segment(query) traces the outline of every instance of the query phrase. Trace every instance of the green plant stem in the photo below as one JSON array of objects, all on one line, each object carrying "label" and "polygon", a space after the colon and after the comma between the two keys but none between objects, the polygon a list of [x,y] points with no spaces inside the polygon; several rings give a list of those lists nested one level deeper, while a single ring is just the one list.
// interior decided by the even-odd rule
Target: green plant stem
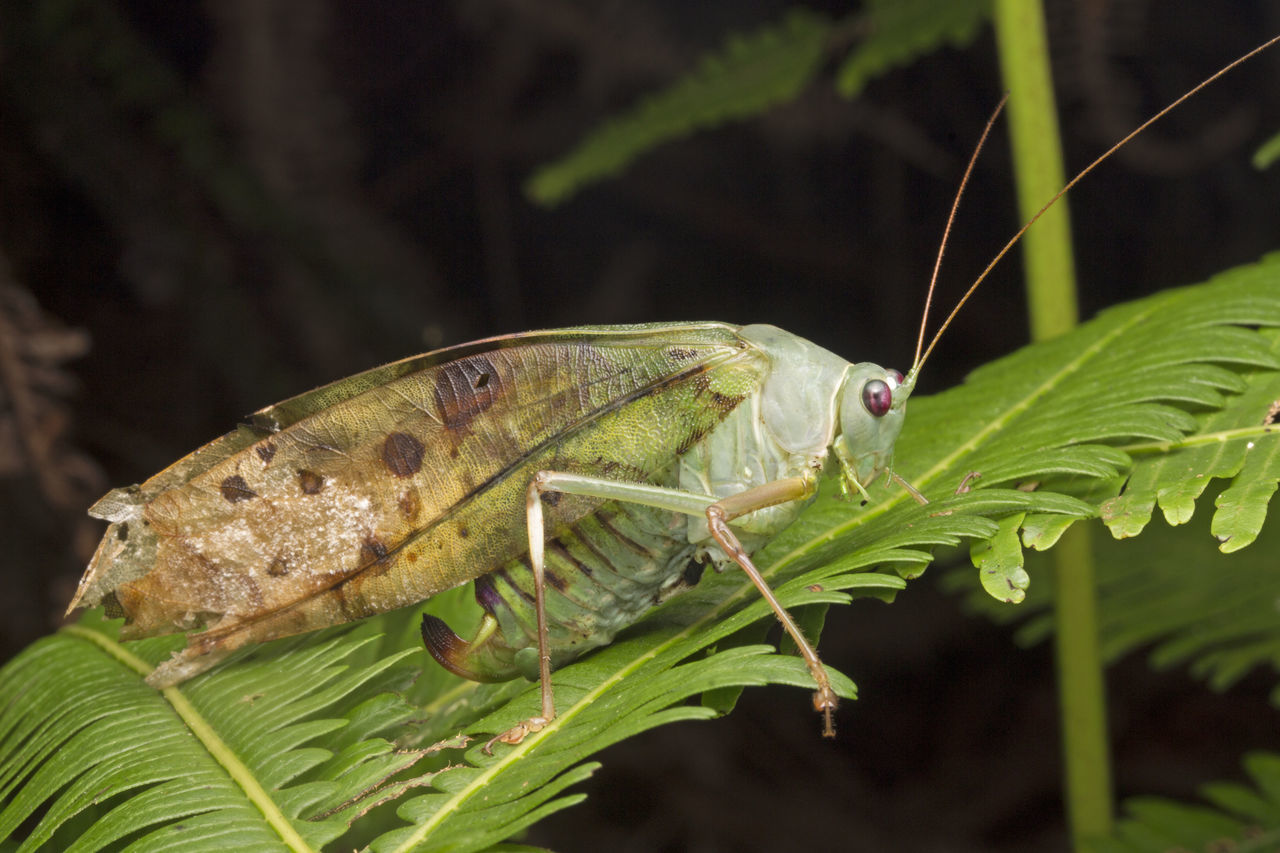
[{"label": "green plant stem", "polygon": [[[1096,593],[1089,530],[1079,524],[1067,532],[1054,550],[1056,646],[1068,819],[1074,848],[1079,849],[1086,838],[1110,834],[1113,821],[1111,779],[1106,724],[1106,704],[1098,637]],[[1030,219],[1065,183],[1043,15],[1040,3],[1029,0],[995,0],[995,26],[1003,76],[1010,91],[1008,115],[1020,209],[1023,219]],[[1064,333],[1077,323],[1074,268],[1066,199],[1058,201],[1023,238],[1032,337],[1038,340]]]}]

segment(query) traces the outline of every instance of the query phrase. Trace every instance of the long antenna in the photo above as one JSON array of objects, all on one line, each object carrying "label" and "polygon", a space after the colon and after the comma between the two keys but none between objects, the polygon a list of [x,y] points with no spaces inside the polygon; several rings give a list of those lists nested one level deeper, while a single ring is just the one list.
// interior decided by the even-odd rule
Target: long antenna
[{"label": "long antenna", "polygon": [[1279,34],[1223,67],[1152,116],[1115,144],[1076,175],[1058,192],[1023,226],[1014,235],[995,256],[964,294],[944,321],[927,348],[913,366],[913,372],[917,371],[928,358],[943,333],[949,326],[961,309],[993,269],[1039,218],[1082,179],[1104,161],[1152,124],[1231,70],[1280,41]]},{"label": "long antenna", "polygon": [[912,364],[911,373],[915,372],[921,362],[921,356],[928,317],[940,270],[960,202],[977,161],[993,126],[1009,97],[1006,92],[991,114],[970,158],[955,196],[951,210],[946,223],[930,281],[920,325],[915,353]]}]

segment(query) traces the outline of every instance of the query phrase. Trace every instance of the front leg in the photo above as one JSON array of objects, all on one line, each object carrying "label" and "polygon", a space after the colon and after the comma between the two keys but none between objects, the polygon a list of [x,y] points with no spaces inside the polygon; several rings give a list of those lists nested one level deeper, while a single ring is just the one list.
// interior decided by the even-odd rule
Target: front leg
[{"label": "front leg", "polygon": [[823,715],[825,737],[835,737],[833,713],[838,704],[838,698],[830,683],[829,677],[814,648],[807,640],[791,616],[778,600],[728,524],[732,520],[763,508],[808,497],[817,486],[811,478],[795,477],[767,483],[713,503],[705,509],[710,532],[723,551],[742,568],[775,614],[803,657],[817,685],[813,698],[815,710]]}]

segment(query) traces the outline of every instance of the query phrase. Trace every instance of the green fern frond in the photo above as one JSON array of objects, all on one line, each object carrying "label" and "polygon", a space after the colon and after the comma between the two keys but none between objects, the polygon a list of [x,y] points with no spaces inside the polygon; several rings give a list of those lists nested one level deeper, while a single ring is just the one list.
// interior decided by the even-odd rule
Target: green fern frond
[{"label": "green fern frond", "polygon": [[346,666],[346,658],[371,639],[356,632],[317,643],[293,643],[269,661],[251,661],[221,669],[187,688],[155,692],[140,679],[174,648],[174,637],[143,641],[124,648],[111,639],[109,627],[87,621],[33,644],[0,672],[0,789],[6,806],[0,813],[0,837],[25,836],[19,850],[66,849],[98,850],[128,842],[141,849],[224,850],[317,850],[347,830],[341,812],[321,821],[306,818],[352,803],[418,759],[397,751],[377,733],[404,723],[415,710],[407,705],[372,713],[367,698],[407,679],[398,653],[357,669]]},{"label": "green fern frond", "polygon": [[948,45],[962,49],[972,43],[991,14],[991,0],[956,0],[940,4],[933,0],[868,0],[865,10],[865,22],[870,34],[843,62],[836,76],[837,90],[844,96],[850,98],[858,94],[870,80],[896,67],[908,65],[916,59]]},{"label": "green fern frond", "polygon": [[[1254,395],[1241,395],[1220,418],[1198,420],[1179,406],[1215,407],[1247,387],[1243,379],[1223,366],[1266,369],[1249,382],[1272,383],[1280,360],[1269,338],[1245,326],[1275,327],[1280,321],[1280,256],[1272,256],[1257,264],[1231,271],[1202,286],[1171,291],[1109,310],[1070,334],[1028,348],[975,371],[962,386],[916,404],[898,447],[901,472],[921,488],[957,483],[969,472],[978,472],[982,484],[1012,483],[1068,493],[1097,505],[1119,494],[1132,440],[1145,439],[1133,452],[1167,451],[1204,442],[1203,422],[1213,429],[1242,417],[1236,407],[1253,414],[1253,425],[1235,437],[1243,451],[1252,436],[1259,447],[1249,452],[1258,461],[1271,458],[1277,436],[1266,434]],[[1023,545],[1042,549],[1053,544],[1073,519],[1031,513],[1020,524]],[[1183,494],[1208,476],[1203,467],[1161,465],[1164,455],[1144,461],[1169,473],[1168,489],[1180,481]],[[1255,488],[1252,510],[1265,511],[1265,497]],[[1265,477],[1266,464],[1248,469]],[[934,460],[920,469],[911,460]]]},{"label": "green fern frond", "polygon": [[1260,170],[1268,168],[1280,159],[1280,134],[1276,134],[1259,147],[1252,158],[1253,165]]},{"label": "green fern frond", "polygon": [[[1191,326],[1163,347],[1182,356],[1182,343],[1216,338],[1219,332],[1242,333],[1227,352],[1202,364],[1171,363],[1174,373],[1161,379],[1164,370],[1149,365],[1140,371],[1162,395],[1175,393],[1201,409],[1184,437],[1121,446],[1136,460],[1127,477],[1061,486],[1097,504],[1116,539],[1095,538],[1101,649],[1109,662],[1140,648],[1152,647],[1151,660],[1158,667],[1185,665],[1216,689],[1225,689],[1259,665],[1280,669],[1280,626],[1273,603],[1280,598],[1274,555],[1280,546],[1280,530],[1262,528],[1280,473],[1280,431],[1268,422],[1280,394],[1280,374],[1266,366],[1280,360],[1280,331]],[[1223,320],[1272,327],[1272,305],[1280,299],[1280,260],[1274,255],[1259,264],[1223,275],[1218,283],[1169,295],[1190,297],[1209,324]],[[1038,563],[1030,568],[1036,580],[1024,608],[1014,613],[971,595],[971,604],[998,619],[1023,621],[1017,639],[1029,645],[1052,633],[1050,566]],[[1243,360],[1264,367],[1237,375],[1218,366]],[[1196,503],[1209,488],[1217,511],[1195,513]],[[1170,526],[1148,524],[1156,504]],[[1216,299],[1239,284],[1241,298]],[[1180,375],[1185,386],[1178,393],[1174,386]],[[1142,542],[1126,541],[1141,532]]]},{"label": "green fern frond", "polygon": [[831,25],[825,18],[803,9],[793,9],[783,22],[748,35],[733,35],[719,53],[704,57],[699,68],[667,89],[647,97],[631,111],[611,119],[587,136],[573,151],[560,160],[538,169],[525,185],[528,197],[549,207],[566,199],[585,185],[619,173],[631,162],[656,146],[723,123],[760,114],[773,105],[790,100],[809,83],[822,61]]},{"label": "green fern frond", "polygon": [[[1280,575],[1276,571],[1275,555],[1280,548],[1280,529],[1265,529],[1252,549],[1226,556],[1219,551],[1210,530],[1210,515],[1201,513],[1179,527],[1152,524],[1137,541],[1096,537],[1092,545],[1097,566],[1100,640],[1104,659],[1112,662],[1129,653],[1149,648],[1152,664],[1159,668],[1187,665],[1192,674],[1205,679],[1213,689],[1226,689],[1259,665],[1280,670],[1280,625],[1273,602],[1280,600]],[[1045,639],[1054,630],[1049,598],[1052,587],[1048,562],[1033,561],[1028,570],[1035,579],[1024,606],[1017,611],[1001,608],[981,596],[970,595],[970,605],[999,620],[1020,620],[1017,640],[1028,645]],[[948,586],[969,588],[968,578],[948,578]],[[1272,700],[1280,705],[1280,689]]]},{"label": "green fern frond", "polygon": [[[1280,443],[1271,438],[1278,430],[1271,422],[1280,397],[1280,378],[1269,372],[1248,377],[1228,405],[1200,417],[1195,432],[1184,438],[1126,448],[1137,458],[1123,493],[1103,504],[1102,518],[1117,539],[1137,535],[1149,521],[1157,503],[1171,526],[1183,523],[1191,518],[1198,498],[1215,477],[1230,480],[1230,486],[1217,497],[1213,529],[1225,554],[1253,543],[1265,517],[1266,507],[1280,477]],[[1270,357],[1280,361],[1280,335],[1273,333],[1268,336]]]},{"label": "green fern frond", "polygon": [[528,198],[547,206],[555,206],[588,185],[619,173],[636,159],[661,144],[733,121],[758,115],[774,106],[794,99],[815,77],[837,32],[855,29],[869,34],[843,62],[837,76],[837,88],[846,98],[856,95],[869,80],[947,45],[963,48],[973,41],[990,15],[990,0],[968,0],[939,4],[930,0],[875,0],[857,17],[834,23],[802,7],[790,10],[783,22],[747,35],[732,36],[718,53],[705,56],[698,69],[666,89],[647,97],[632,109],[603,123],[561,159],[539,168],[524,185]]},{"label": "green fern frond", "polygon": [[1091,840],[1085,847],[1091,853],[1166,853],[1173,850],[1230,851],[1234,853],[1271,853],[1280,843],[1280,756],[1272,753],[1255,753],[1246,757],[1243,763],[1252,785],[1229,782],[1210,783],[1202,788],[1202,794],[1212,807],[1152,797],[1133,798],[1125,802],[1126,817],[1119,822],[1112,838]]}]

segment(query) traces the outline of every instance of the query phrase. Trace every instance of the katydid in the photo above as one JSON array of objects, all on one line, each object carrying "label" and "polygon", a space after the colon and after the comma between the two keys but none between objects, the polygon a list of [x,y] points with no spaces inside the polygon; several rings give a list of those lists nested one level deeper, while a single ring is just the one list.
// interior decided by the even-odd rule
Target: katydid
[{"label": "katydid", "polygon": [[[422,618],[423,641],[436,661],[465,678],[494,682],[536,672],[541,684],[541,713],[493,739],[514,744],[555,717],[550,670],[611,639],[654,605],[695,582],[702,563],[745,570],[796,644],[815,682],[814,704],[830,737],[837,698],[819,656],[752,564],[751,554],[790,524],[813,499],[821,475],[837,476],[846,493],[866,495],[866,484],[891,471],[893,450],[920,368],[960,307],[1039,215],[1013,237],[963,296],[925,349],[923,318],[914,363],[906,376],[867,362],[854,364],[776,326],[699,323],[588,327],[525,333],[464,344],[379,367],[260,410],[246,425],[203,447],[141,484],[107,493],[89,512],[111,523],[68,609],[103,604],[110,616],[125,616],[124,639],[189,630],[188,644],[146,678],[156,688],[170,687],[204,671],[237,648],[406,607],[470,581],[485,615],[475,636],[464,641],[433,615]],[[1040,213],[1136,133],[1234,66],[1275,43],[1277,37],[1237,60],[1158,113],[1076,176]]]}]

